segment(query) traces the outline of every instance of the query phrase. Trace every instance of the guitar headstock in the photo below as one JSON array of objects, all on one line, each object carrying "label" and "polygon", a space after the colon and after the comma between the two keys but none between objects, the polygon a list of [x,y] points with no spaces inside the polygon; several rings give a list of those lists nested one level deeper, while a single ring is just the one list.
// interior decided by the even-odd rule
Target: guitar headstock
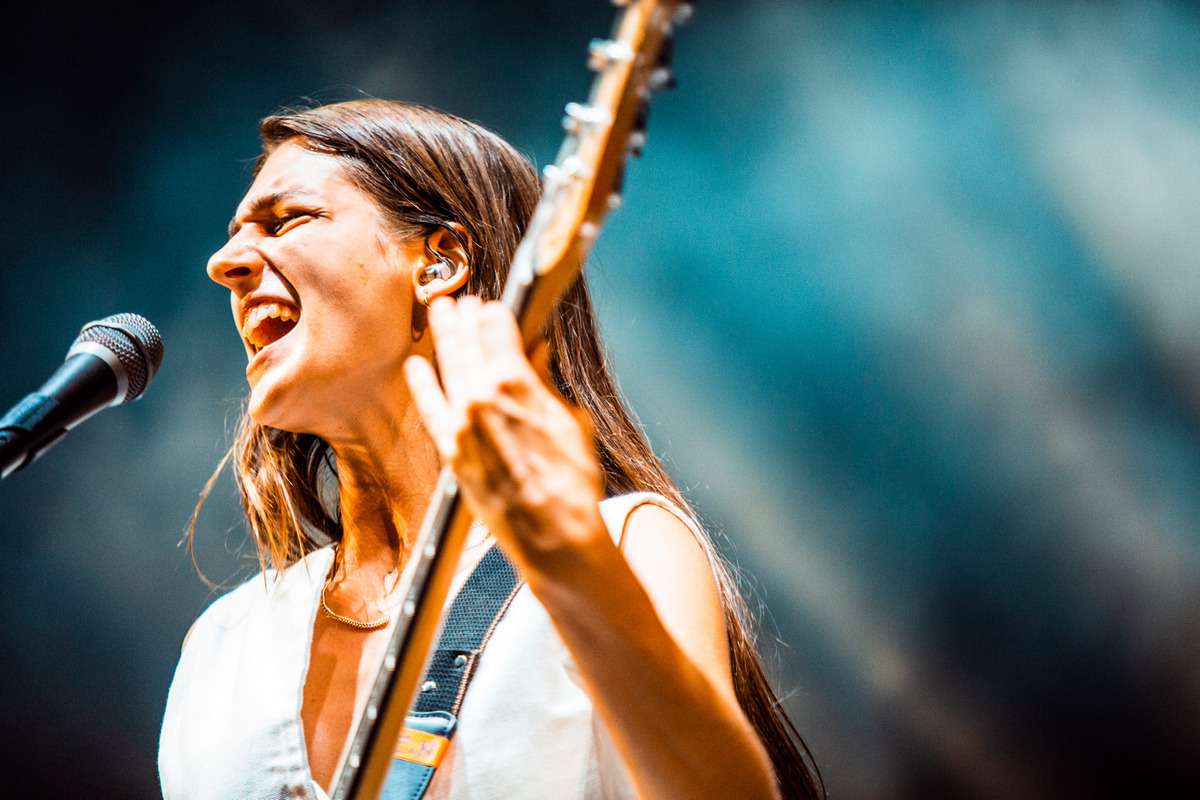
[{"label": "guitar headstock", "polygon": [[[513,308],[527,300],[533,303],[521,323],[528,342],[532,340],[545,317],[556,298],[578,273],[606,215],[620,205],[625,162],[629,155],[639,155],[646,143],[649,104],[654,93],[675,87],[671,64],[674,29],[691,17],[692,5],[678,0],[613,0],[621,8],[610,39],[593,39],[588,48],[588,66],[597,73],[587,103],[568,102],[562,123],[567,135],[554,163],[544,169],[544,194],[514,261],[505,298]],[[547,295],[547,302],[539,302],[539,295]]]}]

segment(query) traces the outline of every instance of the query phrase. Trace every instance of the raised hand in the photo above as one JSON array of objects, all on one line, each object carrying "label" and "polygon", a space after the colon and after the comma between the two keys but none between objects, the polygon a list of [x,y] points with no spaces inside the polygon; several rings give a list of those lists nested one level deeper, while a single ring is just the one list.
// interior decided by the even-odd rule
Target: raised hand
[{"label": "raised hand", "polygon": [[544,381],[526,356],[514,317],[504,305],[468,296],[459,301],[443,297],[432,302],[429,313],[441,383],[428,359],[413,355],[405,362],[405,372],[414,402],[445,464],[452,467],[472,513],[488,527],[536,590],[537,578],[579,567],[587,547],[607,537],[596,505],[603,495],[603,474],[595,454],[591,426],[583,412],[570,406]]}]

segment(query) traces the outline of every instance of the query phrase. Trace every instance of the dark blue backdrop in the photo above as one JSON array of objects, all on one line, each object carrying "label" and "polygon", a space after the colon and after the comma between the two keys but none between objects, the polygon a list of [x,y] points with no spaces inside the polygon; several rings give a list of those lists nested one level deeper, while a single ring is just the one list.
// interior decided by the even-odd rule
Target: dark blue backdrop
[{"label": "dark blue backdrop", "polygon": [[[1165,2],[818,4],[748,0],[704,3],[677,46],[681,89],[654,106],[647,155],[630,169],[625,205],[605,232],[590,270],[616,367],[653,440],[743,569],[764,613],[763,649],[836,798],[1100,796],[1183,786],[1200,760],[1198,642],[1200,459],[1200,226],[1200,19],[1192,6]],[[0,281],[0,404],[14,402],[56,367],[81,322],[121,310],[138,311],[159,323],[167,343],[166,365],[145,400],[91,420],[35,467],[0,484],[5,554],[0,561],[0,745],[7,780],[48,796],[154,797],[157,728],[183,631],[211,598],[178,544],[197,494],[226,443],[224,428],[242,393],[244,360],[222,291],[208,282],[203,267],[246,184],[258,118],[305,95],[328,101],[364,93],[427,102],[484,122],[543,164],[555,154],[561,105],[585,92],[584,45],[609,29],[605,2],[523,2],[518,9],[482,1],[445,3],[176,4],[131,17],[28,8],[4,24],[0,227],[5,245]],[[213,577],[234,580],[250,561],[228,479],[200,522],[200,563]]]}]

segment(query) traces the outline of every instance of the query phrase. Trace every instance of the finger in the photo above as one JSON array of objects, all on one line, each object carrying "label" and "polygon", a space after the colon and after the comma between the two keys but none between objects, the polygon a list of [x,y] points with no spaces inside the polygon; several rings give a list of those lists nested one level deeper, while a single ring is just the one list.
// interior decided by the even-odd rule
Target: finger
[{"label": "finger", "polygon": [[502,361],[506,359],[519,358],[524,361],[524,347],[514,315],[506,306],[499,302],[490,302],[483,305],[479,310],[481,345],[485,357],[490,361]]},{"label": "finger", "polygon": [[431,363],[425,358],[418,356],[410,356],[403,365],[406,380],[412,397],[426,429],[435,443],[443,460],[448,462],[455,457],[454,428],[451,408],[442,391]]},{"label": "finger", "polygon": [[471,421],[471,435],[462,438],[462,462],[459,466],[460,471],[470,470],[470,480],[465,482],[482,490],[481,494],[501,503],[511,499],[521,478],[526,472],[515,438],[501,420],[485,418],[496,413],[480,411]]},{"label": "finger", "polygon": [[499,302],[492,302],[484,305],[479,311],[480,331],[480,343],[493,384],[507,391],[517,390],[522,396],[527,393],[523,390],[538,386],[536,370],[526,356],[524,344],[514,316],[508,308]]},{"label": "finger", "polygon": [[488,366],[481,344],[480,313],[482,303],[478,297],[468,296],[462,298],[459,304],[459,319],[454,331],[455,345],[458,350],[458,365],[462,372],[460,383],[461,392],[459,396],[451,399],[462,408],[473,400],[486,397],[488,387],[486,381]]},{"label": "finger", "polygon": [[461,323],[462,310],[459,303],[448,297],[439,297],[429,305],[429,321],[434,339],[435,357],[441,377],[441,385],[444,390],[444,396],[449,403],[458,403],[466,388],[464,384],[464,375],[468,373],[463,364],[463,353],[459,343],[458,327]]}]

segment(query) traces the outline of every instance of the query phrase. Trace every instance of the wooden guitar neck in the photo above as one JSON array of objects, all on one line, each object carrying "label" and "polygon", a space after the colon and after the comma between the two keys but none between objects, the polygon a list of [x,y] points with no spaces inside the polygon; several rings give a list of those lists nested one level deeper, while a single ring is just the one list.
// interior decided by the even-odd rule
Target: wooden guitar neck
[{"label": "wooden guitar neck", "polygon": [[[677,2],[644,0],[622,3],[613,38],[591,42],[588,64],[598,72],[587,104],[568,103],[564,125],[568,134],[554,164],[546,168],[543,194],[514,257],[502,299],[516,317],[528,352],[535,346],[558,299],[578,275],[607,214],[618,205],[622,170],[629,151],[639,152],[645,141],[644,121],[651,90],[670,86],[667,44],[673,28],[690,7]],[[442,613],[471,521],[452,472],[444,467],[400,583],[405,601],[393,621],[389,640],[366,704],[360,711],[338,767],[331,800],[377,800],[392,762],[393,751],[423,674],[441,622]]]}]

